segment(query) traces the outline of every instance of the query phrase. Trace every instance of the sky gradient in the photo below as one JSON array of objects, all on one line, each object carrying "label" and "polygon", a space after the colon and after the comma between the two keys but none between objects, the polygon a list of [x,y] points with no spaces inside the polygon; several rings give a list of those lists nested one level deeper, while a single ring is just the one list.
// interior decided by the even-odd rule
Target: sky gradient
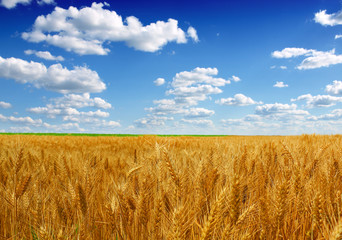
[{"label": "sky gradient", "polygon": [[327,134],[342,134],[342,3],[336,0],[270,1],[144,1],[109,1],[105,2],[42,0],[0,0],[0,132],[60,132],[162,134],[203,134],[282,135],[310,133]]}]

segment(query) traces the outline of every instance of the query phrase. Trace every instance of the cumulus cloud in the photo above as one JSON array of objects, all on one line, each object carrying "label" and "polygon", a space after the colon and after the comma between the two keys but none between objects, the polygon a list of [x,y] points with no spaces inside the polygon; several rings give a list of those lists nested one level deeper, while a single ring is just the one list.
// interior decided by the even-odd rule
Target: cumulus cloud
[{"label": "cumulus cloud", "polygon": [[293,118],[301,118],[310,114],[307,111],[298,109],[296,104],[290,104],[292,105],[287,104],[275,103],[273,104],[266,104],[259,106],[257,106],[255,110],[255,114],[267,118],[275,120],[285,120]]},{"label": "cumulus cloud", "polygon": [[[286,124],[278,122],[271,122],[267,121],[259,116],[255,115],[247,115],[247,116],[237,119],[222,119],[221,122],[222,125],[225,130],[229,131],[229,134],[236,134],[240,135],[245,134],[251,135],[249,134],[258,134],[256,135],[265,134],[273,134],[271,135],[277,134],[285,129],[286,129]],[[288,134],[288,132],[285,133]]]},{"label": "cumulus cloud", "polygon": [[11,127],[9,128],[9,132],[20,133],[24,133],[33,132],[33,131],[30,127],[26,126],[22,126],[24,127]]},{"label": "cumulus cloud", "polygon": [[173,99],[159,99],[161,100],[156,100],[152,102],[157,106],[153,107],[145,108],[146,111],[150,112],[155,115],[160,115],[177,114],[184,113],[185,111],[183,108],[183,106],[176,104],[175,100]]},{"label": "cumulus cloud", "polygon": [[[70,122],[66,123],[53,125],[54,124],[43,123],[43,127],[47,129],[48,131],[59,132],[86,132],[84,131],[93,132],[104,132],[108,133],[108,131],[115,129],[121,126],[122,125],[118,122],[114,121],[109,121],[101,119],[87,118],[79,118],[78,120],[74,119]],[[80,126],[80,124],[83,124],[86,128]]]},{"label": "cumulus cloud", "polygon": [[342,23],[342,11],[336,12],[337,13],[328,14],[327,15],[326,10],[322,10],[316,13],[314,18],[315,22],[320,24],[324,26],[330,26],[341,25]]},{"label": "cumulus cloud", "polygon": [[102,120],[97,123],[100,127],[105,127],[116,128],[121,126],[121,124],[119,122],[115,121],[108,121]]},{"label": "cumulus cloud", "polygon": [[190,26],[187,31],[188,36],[194,40],[192,41],[199,42],[199,40],[196,29]]},{"label": "cumulus cloud", "polygon": [[71,132],[69,131],[76,132],[85,132],[85,129],[80,127],[78,123],[66,123],[53,125],[53,124],[44,123],[43,126],[50,131],[57,132]]},{"label": "cumulus cloud", "polygon": [[[274,69],[278,68],[284,70],[288,69],[287,68],[287,66],[282,66],[276,67],[278,66],[274,65],[270,67],[270,69]],[[277,56],[278,55],[279,56],[283,55],[278,51],[278,54],[274,54]]]},{"label": "cumulus cloud", "polygon": [[[63,121],[68,123],[60,125],[52,125],[48,124],[42,125],[49,130],[54,131],[62,131],[69,130],[65,127],[70,125],[70,129],[73,129],[77,131],[85,131],[85,128],[81,128],[79,124],[85,125],[87,130],[96,132],[109,130],[122,126],[119,122],[111,120],[104,120],[109,118],[110,115],[109,112],[103,111],[100,109],[111,109],[112,105],[103,99],[98,97],[92,98],[89,93],[82,94],[67,94],[61,97],[55,98],[51,98],[46,106],[42,107],[38,107],[28,108],[27,111],[34,114],[44,115],[48,118],[54,119],[58,117]],[[78,110],[83,108],[85,108],[89,111]],[[90,108],[94,108],[98,110],[88,110]]]},{"label": "cumulus cloud", "polygon": [[215,68],[202,68],[198,67],[190,71],[185,71],[177,73],[173,78],[170,84],[170,89],[164,93],[168,96],[173,96],[169,99],[161,99],[153,101],[154,106],[145,109],[149,114],[147,118],[138,119],[135,123],[135,127],[157,126],[161,126],[165,124],[165,117],[169,119],[168,115],[178,115],[188,120],[201,120],[201,118],[206,118],[212,116],[215,112],[211,110],[199,107],[194,107],[203,101],[210,99],[210,95],[222,93],[221,87],[231,83],[231,81],[239,81],[239,77],[233,76],[231,80],[217,77],[219,71]]},{"label": "cumulus cloud", "polygon": [[203,118],[212,116],[215,112],[215,111],[203,108],[193,108],[186,110],[184,115],[186,119],[187,118]]},{"label": "cumulus cloud", "polygon": [[156,86],[160,86],[164,84],[165,84],[165,79],[163,78],[157,78],[154,82],[154,83]]},{"label": "cumulus cloud", "polygon": [[271,55],[275,58],[291,58],[300,56],[304,56],[306,57],[296,68],[300,70],[312,69],[324,67],[328,67],[331,65],[339,64],[342,63],[342,55],[336,55],[335,53],[335,49],[333,49],[329,51],[319,51],[311,49],[297,48],[286,48],[281,51],[274,51]]},{"label": "cumulus cloud", "polygon": [[11,104],[3,101],[0,101],[0,108],[4,108],[5,109],[10,108],[13,106]]},{"label": "cumulus cloud", "polygon": [[38,5],[47,5],[52,4],[52,5],[56,4],[54,0],[37,0]]},{"label": "cumulus cloud", "polygon": [[203,101],[207,99],[210,95],[222,93],[222,90],[219,88],[231,83],[231,81],[227,79],[220,78],[214,77],[218,74],[218,70],[215,68],[201,68],[197,67],[191,71],[184,71],[176,74],[171,84],[172,88],[165,93],[168,95],[173,95],[176,97],[174,99],[176,103],[189,106],[193,105],[197,105],[199,101]]},{"label": "cumulus cloud", "polygon": [[[2,6],[8,9],[12,9],[16,7],[18,4],[27,5],[31,3],[33,1],[31,0],[0,0],[0,6]],[[40,5],[56,4],[55,3],[55,1],[53,0],[37,0],[37,4]]]},{"label": "cumulus cloud", "polygon": [[0,120],[3,121],[12,123],[28,125],[33,126],[41,126],[43,123],[44,122],[40,119],[33,119],[30,117],[19,117],[9,116],[5,116],[1,114],[0,115]]},{"label": "cumulus cloud", "polygon": [[[43,107],[35,107],[27,109],[28,112],[47,116],[49,118],[55,118],[59,116],[63,118],[63,121],[84,122],[93,123],[98,118],[108,118],[110,113],[99,110],[102,109],[108,109],[112,108],[111,104],[102,99],[97,97],[91,98],[89,93],[85,93],[83,94],[68,94],[61,97],[55,98],[50,99],[50,103]],[[79,111],[78,108],[88,108],[90,107],[99,109],[94,111]]]},{"label": "cumulus cloud", "polygon": [[95,111],[81,112],[74,108],[69,107],[61,108],[57,108],[54,106],[50,104],[49,104],[45,107],[36,107],[27,109],[28,112],[38,114],[45,115],[50,118],[54,118],[57,116],[74,116],[93,117],[108,117],[110,113],[99,110]]},{"label": "cumulus cloud", "polygon": [[304,110],[298,109],[296,104],[290,104],[275,103],[271,104],[265,104],[260,106],[256,106],[255,110],[255,114],[249,114],[241,118],[233,119],[221,119],[222,126],[232,134],[279,134],[299,134],[305,132],[312,131],[317,126],[313,124],[308,124],[310,123],[309,119],[312,117],[308,112]]},{"label": "cumulus cloud", "polygon": [[230,84],[230,80],[225,80],[227,79],[212,77],[218,75],[218,71],[217,68],[202,68],[198,67],[190,71],[184,71],[176,74],[171,84],[174,88],[181,87],[185,87],[197,84],[207,84],[219,87],[221,86],[225,86],[226,84]]},{"label": "cumulus cloud", "polygon": [[342,109],[335,109],[331,111],[331,113],[321,115],[317,117],[313,116],[315,117],[311,118],[311,120],[338,120],[342,119]]},{"label": "cumulus cloud", "polygon": [[229,80],[236,82],[238,82],[242,80],[238,77],[233,75]]},{"label": "cumulus cloud", "polygon": [[198,126],[201,127],[210,127],[214,126],[213,122],[212,120],[204,119],[181,119],[182,122],[185,123]]},{"label": "cumulus cloud", "polygon": [[298,101],[302,100],[306,101],[306,105],[308,108],[321,107],[330,107],[336,105],[336,103],[342,102],[342,97],[339,97],[327,95],[321,95],[313,96],[310,94],[306,94],[300,96],[295,99],[291,99],[291,101]]},{"label": "cumulus cloud", "polygon": [[211,86],[212,85],[197,85],[199,86],[181,87],[175,88],[168,91],[167,90],[167,95],[174,95],[175,97],[175,101],[180,104],[191,105],[197,105],[199,101],[203,101],[207,99],[209,95],[222,93],[222,91],[220,88]]},{"label": "cumulus cloud", "polygon": [[335,34],[335,39],[339,39],[342,38],[342,35],[340,34],[336,35]]},{"label": "cumulus cloud", "polygon": [[1,0],[0,5],[8,9],[16,8],[17,4],[21,4],[25,5],[30,4],[31,0]]},{"label": "cumulus cloud", "polygon": [[278,81],[272,86],[274,87],[281,88],[288,87],[288,85],[287,84],[283,84],[285,83],[281,81],[282,82],[278,82]]},{"label": "cumulus cloud", "polygon": [[222,98],[219,100],[215,101],[215,103],[222,105],[228,105],[241,106],[245,106],[258,104],[262,104],[261,100],[260,102],[258,102],[253,100],[253,99],[242,94],[235,94],[233,98],[232,97],[228,98]]},{"label": "cumulus cloud", "polygon": [[333,49],[333,50],[325,52],[319,51],[314,51],[310,57],[305,58],[299,66],[296,68],[300,70],[305,69],[312,69],[324,67],[328,67],[331,65],[339,64],[342,63],[342,55],[336,55],[335,53],[335,49]]},{"label": "cumulus cloud", "polygon": [[266,123],[262,117],[262,116],[251,114],[249,114],[242,118],[236,119],[222,119],[221,122],[225,127],[237,126],[249,128],[254,127],[252,128],[263,126],[263,127],[268,126],[270,126],[270,123]]},{"label": "cumulus cloud", "polygon": [[148,115],[147,117],[139,119],[134,121],[135,126],[139,128],[150,128],[163,126],[165,125],[165,121],[172,120],[173,120],[173,117],[159,116],[152,115]]},{"label": "cumulus cloud", "polygon": [[106,89],[106,85],[101,80],[96,72],[85,67],[81,67],[77,66],[70,70],[64,67],[60,64],[56,64],[52,65],[47,68],[44,64],[32,61],[30,62],[20,59],[11,57],[12,58],[4,58],[0,57],[0,77],[2,78],[11,79],[23,84],[28,83],[32,84],[35,88],[44,88],[49,90],[66,94],[67,93],[101,92]]},{"label": "cumulus cloud", "polygon": [[106,55],[110,50],[102,45],[106,42],[125,42],[127,46],[131,47],[137,50],[148,52],[156,52],[170,42],[175,42],[179,44],[187,42],[187,35],[195,41],[198,40],[196,30],[192,27],[189,28],[187,34],[178,26],[178,21],[170,18],[168,21],[158,21],[145,26],[134,16],[127,17],[125,20],[114,11],[103,8],[108,5],[93,2],[91,6],[78,9],[72,6],[67,9],[56,7],[54,11],[46,16],[42,15],[37,18],[32,28],[32,31],[23,33],[22,36],[25,40],[32,42],[45,42],[51,45],[63,48],[68,51],[76,52],[81,55],[93,54],[100,55]]},{"label": "cumulus cloud", "polygon": [[96,131],[100,129],[97,128],[113,128],[120,127],[121,125],[119,122],[110,120],[111,121],[103,120],[105,119],[94,118],[94,116],[89,117],[85,116],[77,116],[73,115],[75,116],[64,116],[63,119],[65,121],[69,121],[74,122],[87,124],[91,126],[91,128],[95,128]]},{"label": "cumulus cloud", "polygon": [[104,100],[104,99],[98,97],[92,98],[91,98],[89,93],[86,93],[82,94],[67,94],[62,97],[56,98],[51,99],[51,102],[53,102],[55,108],[69,108],[67,107],[74,108],[95,107],[95,108],[108,109],[112,108],[112,105]]},{"label": "cumulus cloud", "polygon": [[78,117],[76,118],[83,117],[93,117],[93,118],[97,117],[106,118],[104,117],[109,117],[109,113],[99,110],[93,111],[81,112],[74,108],[69,107],[63,108],[54,108],[56,107],[50,104],[49,104],[45,107],[36,107],[27,109],[28,112],[38,114],[45,115],[50,118],[56,118],[56,116],[64,116],[63,120],[67,121],[69,120],[73,120],[73,117]]},{"label": "cumulus cloud", "polygon": [[334,79],[333,84],[330,84],[326,86],[325,90],[328,94],[337,95],[342,95],[342,81],[335,80]]},{"label": "cumulus cloud", "polygon": [[286,48],[281,51],[275,51],[272,53],[272,57],[277,58],[291,58],[300,56],[305,55],[310,53],[310,50],[309,50],[302,48]]},{"label": "cumulus cloud", "polygon": [[26,55],[34,55],[38,57],[46,60],[57,61],[64,61],[64,58],[61,56],[53,56],[50,52],[46,51],[39,51],[31,50],[29,49],[24,51]]}]

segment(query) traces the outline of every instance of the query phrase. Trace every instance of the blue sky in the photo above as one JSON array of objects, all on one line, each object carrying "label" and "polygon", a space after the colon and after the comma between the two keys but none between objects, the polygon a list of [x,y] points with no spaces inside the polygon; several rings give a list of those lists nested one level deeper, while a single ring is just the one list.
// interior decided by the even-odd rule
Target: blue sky
[{"label": "blue sky", "polygon": [[331,134],[342,133],[342,3],[336,0],[268,1],[137,1],[110,1],[104,2],[44,0],[0,0],[0,132],[80,132],[103,133],[184,134],[279,134],[283,135],[309,133]]}]

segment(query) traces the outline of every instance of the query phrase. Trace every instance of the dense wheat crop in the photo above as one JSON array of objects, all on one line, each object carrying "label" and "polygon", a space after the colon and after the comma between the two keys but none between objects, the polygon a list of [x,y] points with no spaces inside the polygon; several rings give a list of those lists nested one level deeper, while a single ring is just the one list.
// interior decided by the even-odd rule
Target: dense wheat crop
[{"label": "dense wheat crop", "polygon": [[135,137],[11,136],[0,136],[0,239],[193,239],[341,239],[342,233],[342,172],[342,136],[303,135],[290,137],[158,137],[151,136]]}]

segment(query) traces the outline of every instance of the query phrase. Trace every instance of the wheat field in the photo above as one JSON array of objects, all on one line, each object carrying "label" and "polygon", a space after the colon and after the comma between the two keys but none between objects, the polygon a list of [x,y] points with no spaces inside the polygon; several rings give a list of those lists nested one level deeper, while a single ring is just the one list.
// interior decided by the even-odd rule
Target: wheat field
[{"label": "wheat field", "polygon": [[342,172],[342,135],[307,135],[282,137],[278,136],[194,137],[160,137],[152,136],[128,137],[19,136],[0,135],[0,239],[127,239],[131,240],[150,239],[342,239]]}]

